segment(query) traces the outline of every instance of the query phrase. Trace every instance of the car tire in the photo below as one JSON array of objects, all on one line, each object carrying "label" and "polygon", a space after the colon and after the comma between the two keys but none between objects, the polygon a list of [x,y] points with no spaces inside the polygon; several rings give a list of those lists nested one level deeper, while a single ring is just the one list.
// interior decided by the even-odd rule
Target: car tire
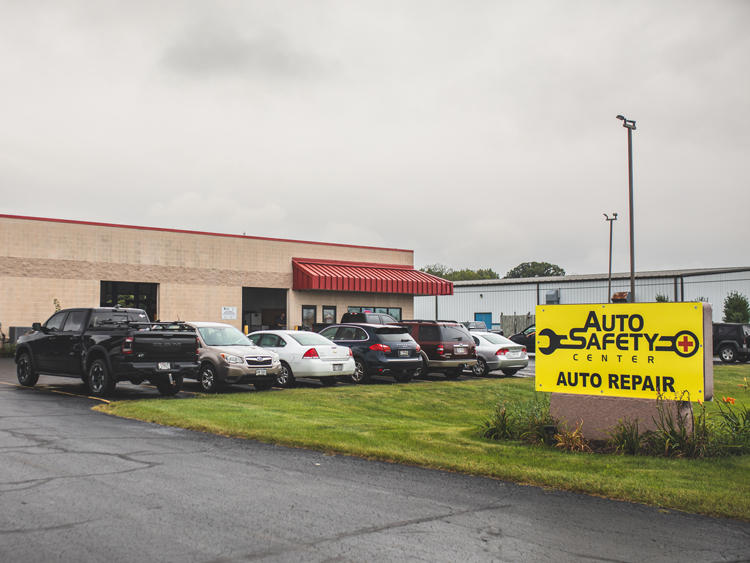
[{"label": "car tire", "polygon": [[324,378],[320,378],[320,380],[321,384],[325,387],[331,387],[336,385],[338,381],[337,377],[326,377]]},{"label": "car tire", "polygon": [[427,364],[424,358],[422,358],[422,363],[420,367],[413,371],[413,377],[416,378],[423,376],[427,374]]},{"label": "car tire", "polygon": [[737,354],[734,348],[728,345],[723,345],[719,350],[718,354],[722,362],[727,364],[734,363],[737,359]]},{"label": "car tire", "polygon": [[397,372],[393,374],[394,379],[399,383],[407,383],[411,381],[415,375],[417,370],[409,370],[411,371]]},{"label": "car tire", "polygon": [[481,358],[477,358],[477,363],[472,367],[472,371],[475,376],[480,377],[484,377],[489,373],[489,369],[485,361]]},{"label": "car tire", "polygon": [[96,397],[103,397],[113,394],[116,384],[116,382],[110,373],[106,362],[102,359],[98,359],[93,361],[88,370],[88,386],[91,394]]},{"label": "car tire", "polygon": [[459,378],[462,374],[463,370],[456,368],[458,369],[452,369],[445,372],[445,378],[448,379],[455,380]]},{"label": "car tire", "polygon": [[30,355],[24,351],[19,357],[17,364],[17,378],[20,384],[27,387],[33,387],[38,382],[39,374],[34,371]]},{"label": "car tire", "polygon": [[516,374],[519,370],[519,369],[514,368],[512,369],[503,369],[501,370],[505,376],[512,376]]},{"label": "car tire", "polygon": [[265,391],[269,390],[273,387],[276,382],[277,381],[271,380],[270,381],[266,381],[253,383],[254,388],[258,391]]},{"label": "car tire", "polygon": [[350,377],[351,381],[356,384],[369,383],[371,376],[367,368],[365,361],[359,358],[355,358],[355,371]]},{"label": "car tire", "polygon": [[175,395],[180,392],[183,384],[183,375],[172,375],[172,382],[170,383],[169,377],[165,375],[154,382],[161,395],[170,397]]},{"label": "car tire", "polygon": [[201,367],[198,378],[198,381],[201,387],[202,391],[209,393],[215,393],[218,389],[219,383],[214,366],[210,364],[206,364]]},{"label": "car tire", "polygon": [[280,370],[275,383],[277,385],[284,388],[290,388],[294,386],[295,380],[292,369],[286,362],[282,362],[281,365],[281,370]]}]

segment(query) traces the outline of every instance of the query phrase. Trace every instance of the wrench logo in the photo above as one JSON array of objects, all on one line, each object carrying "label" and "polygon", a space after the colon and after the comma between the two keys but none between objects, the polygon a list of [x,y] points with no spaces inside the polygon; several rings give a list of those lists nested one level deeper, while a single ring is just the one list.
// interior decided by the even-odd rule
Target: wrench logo
[{"label": "wrench logo", "polygon": [[540,336],[546,336],[549,340],[549,346],[537,348],[539,352],[545,355],[548,355],[559,349],[584,349],[587,344],[578,342],[574,344],[568,343],[563,344],[561,340],[567,339],[567,335],[558,335],[552,329],[544,328],[539,333]]}]

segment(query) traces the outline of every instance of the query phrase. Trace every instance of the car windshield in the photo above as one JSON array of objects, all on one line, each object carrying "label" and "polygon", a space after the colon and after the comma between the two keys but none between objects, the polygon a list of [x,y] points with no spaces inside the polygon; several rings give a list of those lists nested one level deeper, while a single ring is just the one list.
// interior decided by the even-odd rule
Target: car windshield
[{"label": "car windshield", "polygon": [[381,328],[376,330],[375,332],[383,342],[410,342],[414,340],[408,333],[406,328]]},{"label": "car windshield", "polygon": [[254,345],[243,333],[234,327],[200,327],[198,330],[203,340],[207,346],[249,346]]},{"label": "car windshield", "polygon": [[482,338],[492,344],[505,345],[515,345],[515,343],[504,337],[496,334],[489,333],[485,334],[481,334],[481,338]]},{"label": "car windshield", "polygon": [[443,326],[442,329],[443,339],[446,341],[467,341],[473,343],[473,338],[469,334],[466,329],[462,327],[454,326]]},{"label": "car windshield", "polygon": [[332,345],[332,341],[324,337],[317,333],[309,332],[296,332],[289,335],[300,344],[305,346],[310,345]]}]

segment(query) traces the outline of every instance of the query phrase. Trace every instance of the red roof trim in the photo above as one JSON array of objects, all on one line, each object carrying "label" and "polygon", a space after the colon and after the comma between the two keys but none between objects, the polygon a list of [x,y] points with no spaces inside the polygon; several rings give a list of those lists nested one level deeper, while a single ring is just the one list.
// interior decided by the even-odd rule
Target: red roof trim
[{"label": "red roof trim", "polygon": [[293,290],[321,290],[390,293],[421,295],[453,295],[453,283],[414,269],[410,266],[386,264],[293,258]]},{"label": "red roof trim", "polygon": [[353,248],[411,253],[413,254],[414,250],[357,245],[288,239],[218,233],[187,230],[116,224],[60,219],[0,214],[0,218],[71,224],[140,230],[165,232],[234,238],[282,242]]}]

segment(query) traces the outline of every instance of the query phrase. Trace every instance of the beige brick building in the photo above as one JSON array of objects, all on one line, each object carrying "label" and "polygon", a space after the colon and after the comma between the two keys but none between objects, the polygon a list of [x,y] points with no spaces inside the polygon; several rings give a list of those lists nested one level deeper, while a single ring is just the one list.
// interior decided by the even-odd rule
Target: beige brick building
[{"label": "beige brick building", "polygon": [[239,328],[273,326],[281,313],[285,313],[287,326],[336,321],[348,310],[370,309],[407,319],[413,316],[413,295],[452,294],[452,284],[413,269],[413,251],[165,229],[27,217],[0,215],[0,321],[6,335],[10,326],[30,326],[32,322],[44,322],[54,311],[54,299],[64,308],[120,305],[145,308],[153,318],[164,320],[198,320],[227,322]]}]

